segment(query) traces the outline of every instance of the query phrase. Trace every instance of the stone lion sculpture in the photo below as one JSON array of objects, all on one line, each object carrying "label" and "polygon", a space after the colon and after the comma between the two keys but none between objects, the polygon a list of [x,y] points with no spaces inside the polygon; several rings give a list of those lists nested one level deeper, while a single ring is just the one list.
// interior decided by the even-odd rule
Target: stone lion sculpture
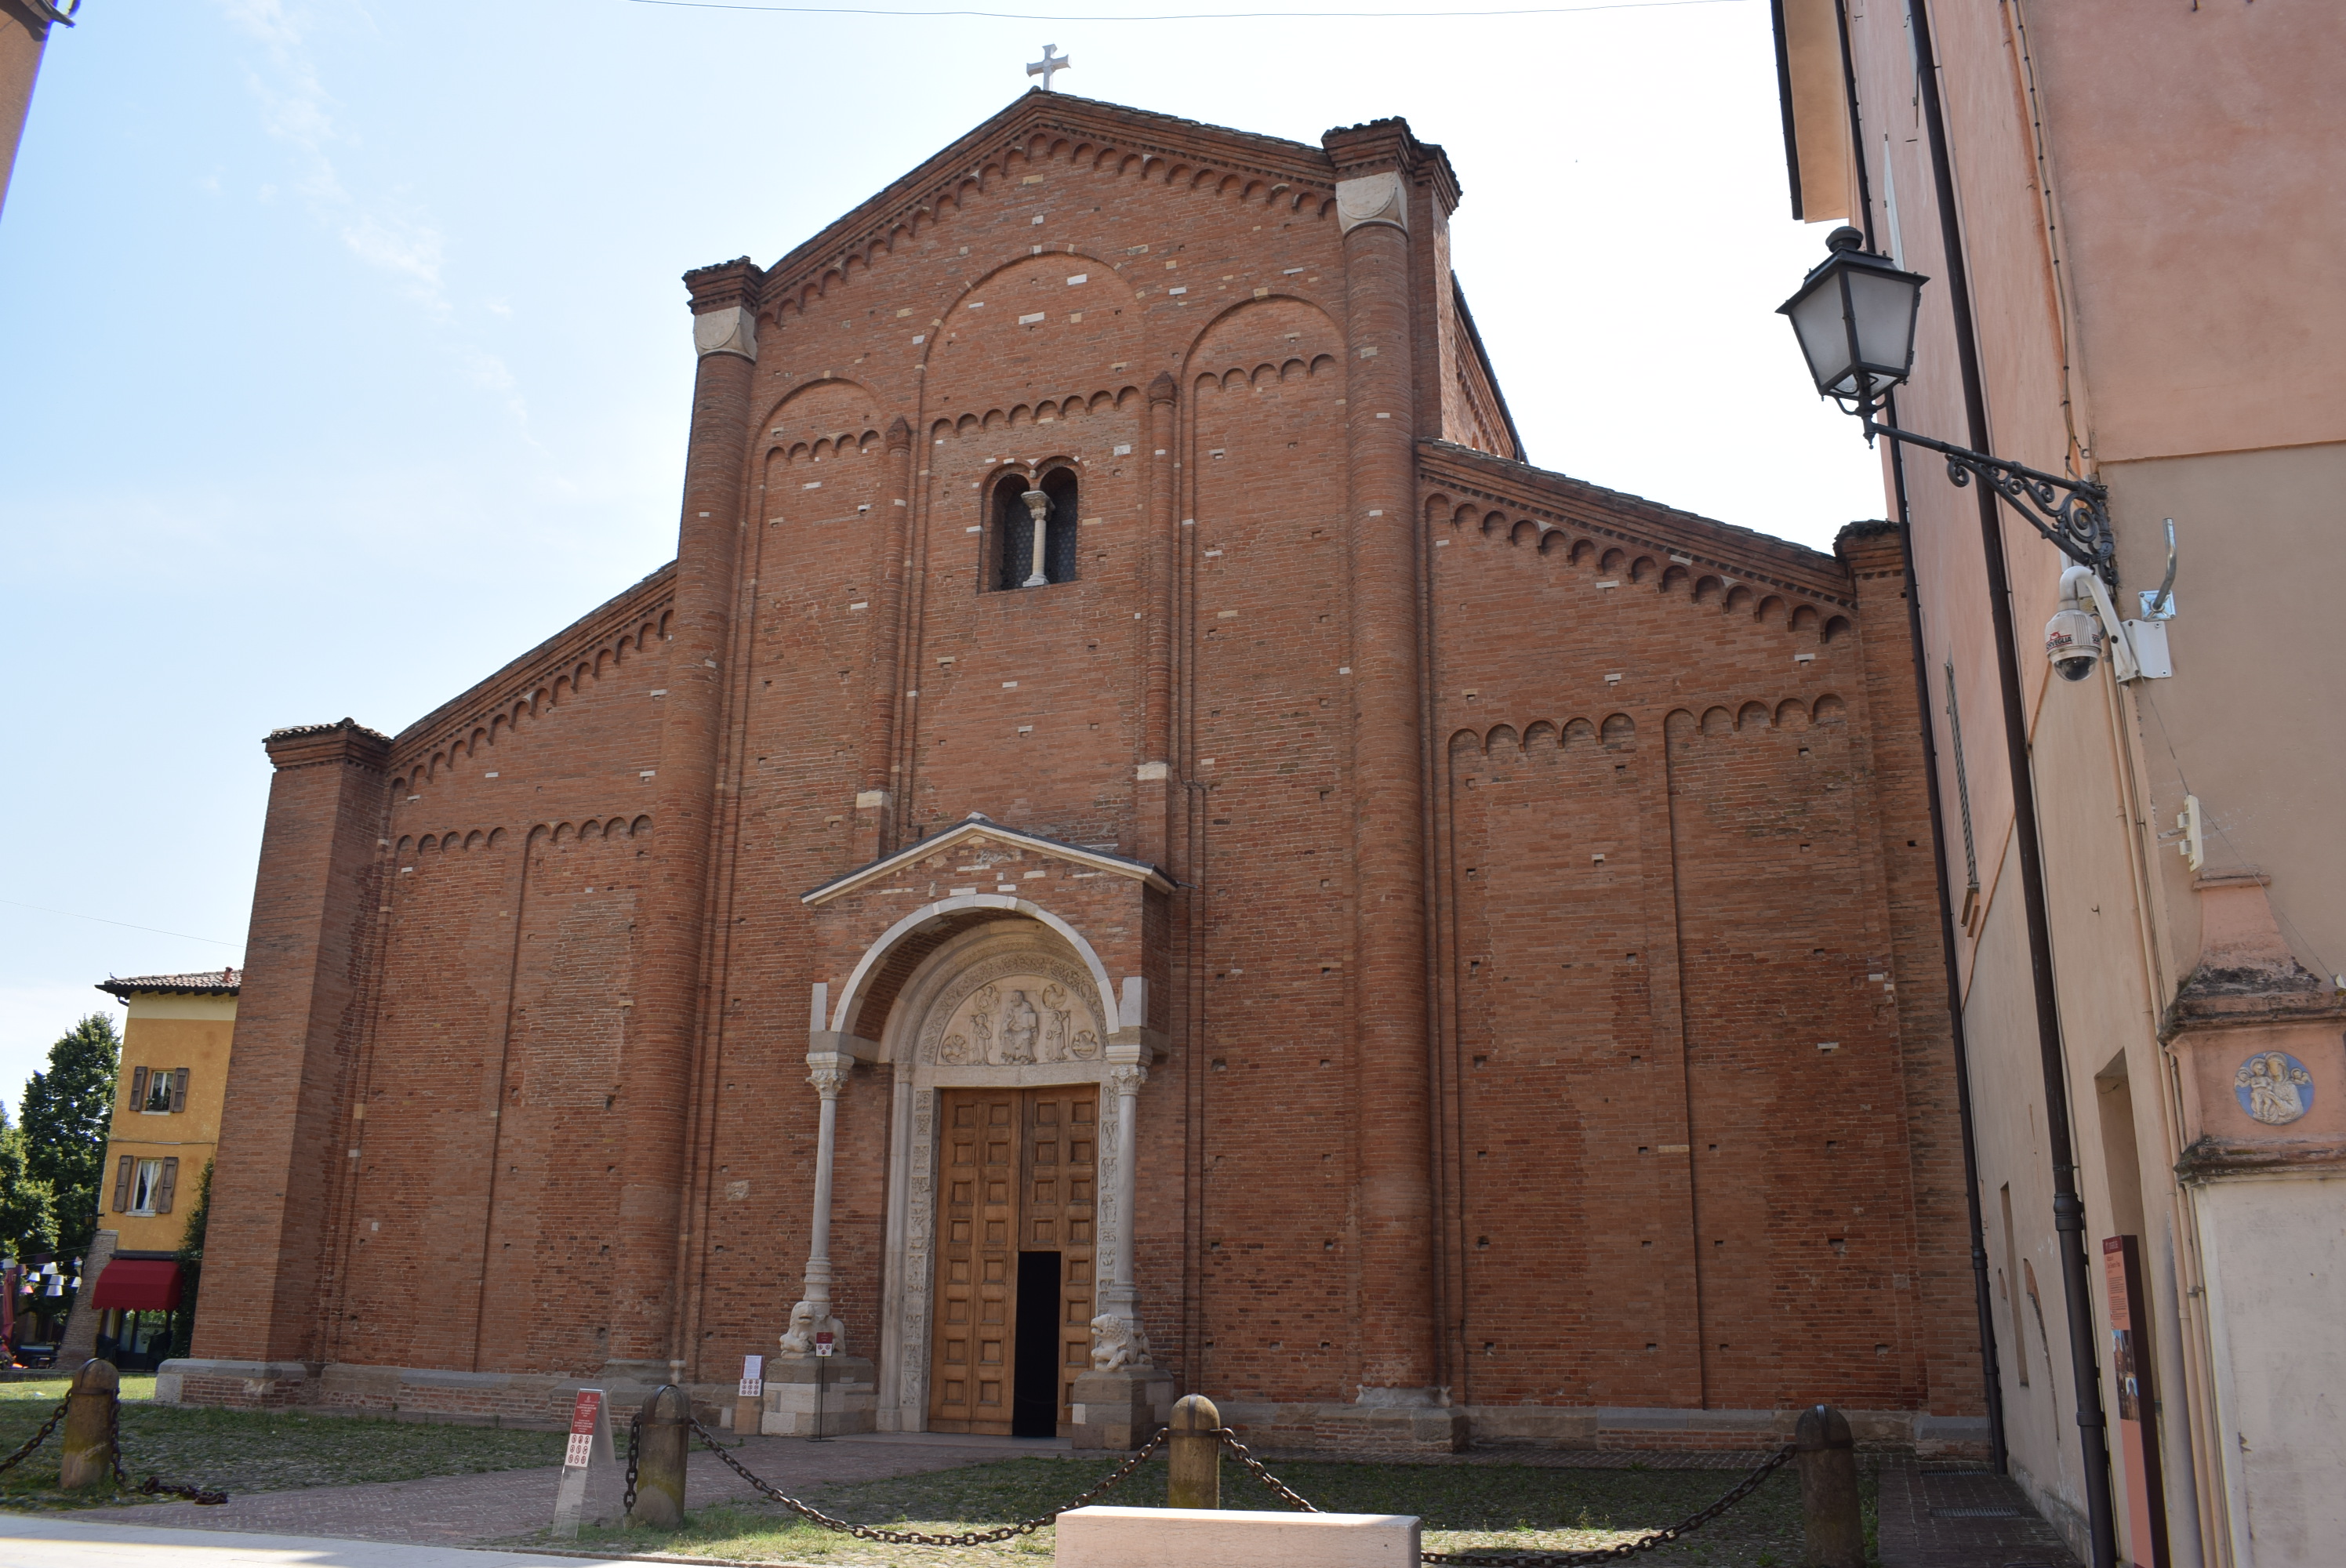
[{"label": "stone lion sculpture", "polygon": [[1096,1370],[1113,1371],[1134,1367],[1145,1368],[1150,1365],[1146,1339],[1137,1326],[1116,1315],[1104,1313],[1090,1320],[1093,1337],[1092,1363]]},{"label": "stone lion sculpture", "polygon": [[829,1316],[818,1317],[816,1304],[802,1300],[791,1308],[788,1329],[780,1336],[780,1345],[785,1355],[811,1356],[817,1348],[815,1337],[818,1332],[830,1332],[833,1338],[833,1354],[846,1354],[844,1327],[837,1318]]}]

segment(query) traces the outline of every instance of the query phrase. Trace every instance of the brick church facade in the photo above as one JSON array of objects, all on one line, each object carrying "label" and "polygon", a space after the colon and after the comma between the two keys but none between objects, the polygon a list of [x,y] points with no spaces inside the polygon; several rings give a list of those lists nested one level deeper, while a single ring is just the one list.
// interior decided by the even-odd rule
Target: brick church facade
[{"label": "brick church facade", "polygon": [[193,1359],[166,1368],[165,1398],[544,1416],[582,1380],[624,1389],[676,1379],[729,1418],[744,1355],[768,1357],[764,1430],[801,1431],[821,1338],[831,1428],[1054,1432],[1117,1447],[1188,1389],[1258,1435],[1376,1449],[1626,1441],[1750,1444],[1790,1406],[1829,1399],[1882,1441],[1966,1444],[1980,1397],[1959,1130],[1898,536],[1853,526],[1831,556],[1529,466],[1447,259],[1457,176],[1399,120],[1331,132],[1318,148],[1034,92],[767,269],[739,260],[687,275],[699,361],[677,560],[392,738],[349,722],[279,731]]}]

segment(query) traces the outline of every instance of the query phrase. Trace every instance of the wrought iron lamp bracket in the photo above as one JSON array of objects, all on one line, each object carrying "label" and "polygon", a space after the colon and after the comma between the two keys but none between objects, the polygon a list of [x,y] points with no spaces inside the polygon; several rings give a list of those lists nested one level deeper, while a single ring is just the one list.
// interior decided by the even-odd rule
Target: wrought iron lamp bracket
[{"label": "wrought iron lamp bracket", "polygon": [[1933,451],[1945,457],[1950,482],[1966,488],[1975,478],[2002,497],[2044,537],[2076,563],[2094,568],[2107,585],[2116,587],[2115,543],[2108,513],[2106,486],[2096,481],[2054,474],[1877,423],[1871,409],[1859,409],[1869,442],[1876,435]]}]

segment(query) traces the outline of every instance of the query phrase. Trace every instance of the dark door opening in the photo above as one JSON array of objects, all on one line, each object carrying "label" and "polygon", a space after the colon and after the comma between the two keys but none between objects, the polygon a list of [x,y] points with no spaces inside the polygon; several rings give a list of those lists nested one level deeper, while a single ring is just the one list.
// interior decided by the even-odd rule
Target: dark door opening
[{"label": "dark door opening", "polygon": [[1058,1370],[1062,1257],[1058,1251],[1022,1251],[1018,1257],[1011,1432],[1014,1437],[1056,1437],[1060,1405]]}]

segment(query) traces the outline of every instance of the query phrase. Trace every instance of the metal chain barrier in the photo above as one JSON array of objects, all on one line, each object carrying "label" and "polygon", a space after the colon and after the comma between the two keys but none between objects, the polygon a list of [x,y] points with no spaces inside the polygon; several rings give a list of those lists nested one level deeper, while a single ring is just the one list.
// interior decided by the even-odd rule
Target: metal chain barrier
[{"label": "metal chain barrier", "polygon": [[638,1501],[638,1449],[643,1413],[639,1408],[629,1421],[624,1506],[627,1516],[632,1516]]},{"label": "metal chain barrier", "polygon": [[[1420,1555],[1423,1563],[1464,1565],[1467,1568],[1577,1568],[1626,1559],[1675,1541],[1719,1517],[1756,1491],[1772,1472],[1794,1458],[1796,1446],[1787,1445],[1764,1461],[1729,1492],[1706,1508],[1672,1525],[1614,1547],[1570,1553],[1423,1552]],[[1300,1512],[1322,1512],[1287,1485],[1252,1456],[1229,1428],[1219,1428],[1212,1432],[1244,1469],[1269,1490]]]},{"label": "metal chain barrier", "polygon": [[1792,1459],[1797,1450],[1790,1443],[1761,1462],[1733,1489],[1708,1507],[1670,1526],[1610,1548],[1570,1553],[1422,1553],[1424,1563],[1470,1565],[1474,1568],[1580,1568],[1584,1565],[1622,1561],[1675,1541],[1717,1518],[1758,1489],[1771,1473]]},{"label": "metal chain barrier", "polygon": [[1216,1436],[1243,1468],[1267,1489],[1299,1511],[1309,1512],[1323,1512],[1289,1487],[1258,1461],[1238,1439],[1234,1430],[1226,1427],[1214,1430],[1209,1435]]},{"label": "metal chain barrier", "polygon": [[[118,1424],[119,1400],[109,1401],[108,1442],[113,1478],[122,1488],[148,1495],[174,1495],[201,1505],[221,1505],[229,1501],[228,1493],[193,1486],[165,1482],[151,1473],[145,1481],[134,1486],[121,1463],[121,1448]],[[5,1473],[29,1457],[46,1442],[68,1412],[72,1395],[61,1400],[36,1432],[0,1463],[0,1473]]]},{"label": "metal chain barrier", "polygon": [[1006,1541],[1054,1523],[1058,1515],[1087,1505],[1127,1479],[1164,1441],[1166,1433],[1161,1431],[1107,1477],[1067,1504],[1050,1512],[993,1530],[942,1534],[893,1531],[854,1524],[826,1514],[800,1500],[788,1496],[747,1469],[700,1423],[693,1420],[688,1427],[723,1462],[760,1494],[820,1526],[861,1539],[886,1543],[933,1546],[968,1546]]},{"label": "metal chain barrier", "polygon": [[115,1480],[121,1486],[147,1495],[171,1495],[180,1497],[200,1505],[222,1505],[230,1501],[228,1493],[190,1485],[166,1482],[151,1473],[134,1488],[121,1463],[121,1447],[118,1429],[119,1401],[115,1399],[108,1403],[108,1436],[110,1461]]},{"label": "metal chain barrier", "polygon": [[0,1472],[5,1472],[27,1458],[46,1441],[66,1414],[70,1402],[70,1394],[66,1399],[61,1400],[47,1420],[34,1435],[5,1459],[0,1461]]}]

